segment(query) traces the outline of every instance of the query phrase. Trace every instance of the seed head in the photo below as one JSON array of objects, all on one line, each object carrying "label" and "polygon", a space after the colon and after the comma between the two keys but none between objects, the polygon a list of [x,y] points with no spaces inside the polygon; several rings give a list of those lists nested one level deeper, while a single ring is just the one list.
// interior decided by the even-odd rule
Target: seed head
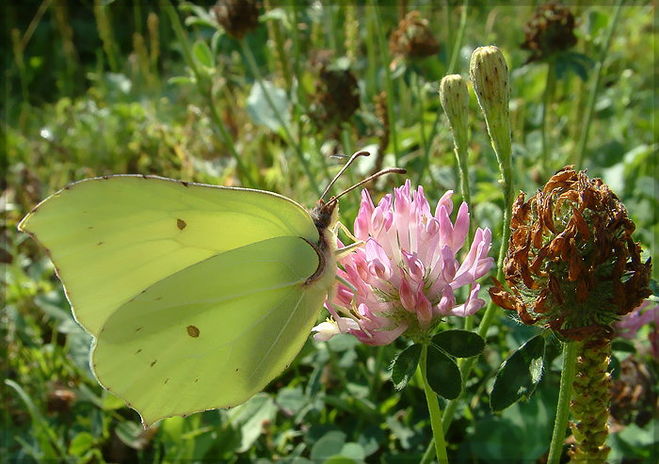
[{"label": "seed head", "polygon": [[539,324],[553,329],[558,335],[570,340],[582,340],[593,337],[611,336],[613,323],[639,305],[649,294],[650,262],[641,263],[640,246],[632,240],[631,235],[635,227],[621,202],[600,179],[589,179],[584,171],[576,172],[569,165],[556,173],[538,193],[525,202],[524,194],[520,194],[513,207],[509,248],[504,264],[504,276],[511,291],[506,291],[499,282],[489,291],[493,301],[501,307],[517,311],[522,321],[527,324]]},{"label": "seed head", "polygon": [[397,57],[412,58],[422,58],[434,55],[438,53],[440,47],[431,30],[428,21],[422,17],[418,11],[410,11],[400,22],[397,27],[392,33],[389,40],[389,47],[392,54]]},{"label": "seed head", "polygon": [[525,40],[520,47],[532,52],[527,62],[543,60],[555,53],[564,51],[569,49],[577,43],[577,39],[574,32],[575,26],[575,18],[570,9],[563,5],[553,2],[538,6],[534,15],[525,27]]},{"label": "seed head", "polygon": [[219,24],[223,26],[227,33],[238,40],[242,39],[248,32],[258,27],[259,10],[257,4],[254,0],[218,0],[213,9],[216,18]]}]

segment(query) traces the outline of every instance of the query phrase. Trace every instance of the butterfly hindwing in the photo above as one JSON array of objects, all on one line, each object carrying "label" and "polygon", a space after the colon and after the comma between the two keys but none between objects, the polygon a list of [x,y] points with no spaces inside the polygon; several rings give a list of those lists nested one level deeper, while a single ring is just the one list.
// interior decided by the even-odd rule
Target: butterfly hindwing
[{"label": "butterfly hindwing", "polygon": [[305,241],[296,237],[276,237],[226,252],[189,267],[149,287],[146,291],[120,307],[105,323],[98,336],[93,355],[94,370],[100,382],[111,391],[129,402],[140,414],[147,425],[161,418],[240,404],[262,389],[291,362],[304,343],[319,313],[325,294],[321,289],[306,285],[305,281],[317,268],[319,260],[315,250]]}]

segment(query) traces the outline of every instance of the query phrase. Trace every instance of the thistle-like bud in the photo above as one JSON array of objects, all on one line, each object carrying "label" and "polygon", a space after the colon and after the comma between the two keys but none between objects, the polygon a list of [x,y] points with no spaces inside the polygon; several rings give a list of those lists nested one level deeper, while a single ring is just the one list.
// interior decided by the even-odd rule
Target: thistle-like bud
[{"label": "thistle-like bud", "polygon": [[632,240],[631,235],[635,227],[621,202],[600,179],[589,179],[584,171],[576,172],[569,165],[556,173],[538,193],[525,202],[524,194],[520,194],[513,207],[509,248],[504,264],[504,273],[510,292],[505,290],[499,282],[490,291],[493,301],[501,307],[517,311],[523,323],[549,327],[563,339],[580,340],[611,337],[613,323],[636,307],[649,295],[650,262],[641,263],[640,246]]},{"label": "thistle-like bud", "polygon": [[575,18],[570,9],[563,5],[553,2],[538,6],[534,15],[525,27],[525,40],[520,47],[530,51],[531,55],[527,61],[530,62],[545,59],[553,54],[567,50],[572,47],[578,42],[574,32],[576,23]]},{"label": "thistle-like bud", "polygon": [[432,32],[426,19],[422,18],[418,11],[410,11],[400,22],[397,27],[392,33],[389,40],[389,47],[391,54],[397,57],[414,58],[421,58],[435,55],[439,50],[439,44]]},{"label": "thistle-like bud", "polygon": [[256,1],[252,0],[218,0],[213,9],[217,21],[226,31],[231,36],[239,40],[243,38],[250,31],[258,27],[259,21],[259,12]]},{"label": "thistle-like bud", "polygon": [[466,148],[468,131],[468,116],[469,96],[465,80],[458,74],[446,75],[441,81],[439,91],[441,104],[448,118],[453,135],[456,149]]},{"label": "thistle-like bud", "polygon": [[470,76],[481,108],[486,120],[489,134],[498,157],[510,156],[511,139],[509,109],[510,88],[508,67],[501,50],[494,46],[478,47],[472,54],[470,62]]}]

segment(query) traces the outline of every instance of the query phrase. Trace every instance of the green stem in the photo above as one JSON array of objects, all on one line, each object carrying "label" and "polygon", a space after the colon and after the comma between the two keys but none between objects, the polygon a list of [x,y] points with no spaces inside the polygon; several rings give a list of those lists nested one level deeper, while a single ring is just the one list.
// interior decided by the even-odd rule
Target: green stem
[{"label": "green stem", "polygon": [[256,182],[251,176],[249,172],[235,148],[233,140],[221,119],[214,101],[210,84],[205,76],[200,71],[197,67],[196,63],[191,54],[191,45],[187,35],[181,24],[178,13],[173,6],[168,0],[164,0],[164,9],[170,21],[175,34],[180,44],[185,63],[190,68],[194,75],[199,93],[207,99],[215,129],[219,132],[220,137],[234,159],[238,168],[238,172],[247,180],[247,186],[256,186]]},{"label": "green stem", "polygon": [[[496,153],[501,175],[501,183],[503,190],[504,203],[503,208],[503,219],[501,240],[497,264],[497,277],[498,281],[503,281],[503,262],[507,252],[510,233],[511,210],[514,192],[512,162],[512,143],[509,130],[506,130],[508,136],[492,139],[492,145]],[[490,300],[478,328],[478,334],[485,339],[488,330],[493,321],[497,306]],[[448,402],[443,417],[443,427],[447,431],[459,402],[464,394],[464,389],[459,397]],[[478,357],[474,357],[466,360],[459,366],[463,379],[467,379],[476,362]]]},{"label": "green stem", "polygon": [[424,161],[419,171],[417,179],[417,185],[421,184],[426,169],[429,165],[430,161],[430,145],[427,138],[425,120],[425,104],[424,97],[419,75],[415,72],[412,77],[414,82],[414,89],[419,113],[418,120],[420,131],[421,142],[422,144],[424,156]]},{"label": "green stem", "polygon": [[543,179],[547,176],[549,165],[549,155],[547,117],[549,108],[553,97],[556,79],[555,64],[554,60],[549,60],[547,63],[547,69],[545,87],[543,95],[543,100],[541,126],[541,142],[542,146],[541,155],[541,174]]},{"label": "green stem", "polygon": [[289,144],[293,146],[296,154],[308,178],[311,185],[317,194],[320,195],[321,191],[311,170],[310,164],[304,155],[301,144],[293,136],[290,131],[288,122],[285,121],[274,102],[267,87],[265,86],[264,81],[257,64],[254,56],[245,38],[239,40],[244,55],[253,74],[267,102],[276,118],[283,130]]},{"label": "green stem", "polygon": [[449,65],[446,74],[450,74],[454,73],[457,65],[457,63],[464,38],[466,29],[467,15],[469,0],[465,0],[462,8],[459,26],[456,38],[453,44]]},{"label": "green stem", "polygon": [[376,356],[370,391],[371,391],[371,397],[373,401],[377,401],[377,395],[379,390],[381,386],[381,373],[382,365],[384,358],[384,346],[378,346],[376,350]]},{"label": "green stem", "polygon": [[370,10],[374,18],[375,30],[378,41],[378,45],[380,52],[381,64],[385,71],[385,82],[387,94],[387,111],[390,123],[390,135],[396,162],[398,164],[400,153],[399,154],[398,136],[396,126],[397,117],[394,111],[394,91],[393,80],[389,63],[388,48],[382,28],[380,17],[380,13],[377,0],[372,0]]},{"label": "green stem", "polygon": [[568,419],[570,402],[572,394],[572,385],[575,377],[577,352],[578,342],[571,341],[563,344],[563,361],[558,402],[557,406],[556,415],[547,464],[559,464],[565,439],[565,435]]},{"label": "green stem", "polygon": [[430,415],[433,439],[436,456],[440,464],[448,464],[448,458],[446,450],[446,445],[442,426],[441,413],[436,393],[432,389],[427,380],[427,364],[428,343],[423,343],[419,367],[423,386]]},{"label": "green stem", "polygon": [[580,169],[583,165],[588,139],[590,127],[591,125],[598,92],[601,80],[603,65],[608,53],[613,34],[617,23],[624,0],[618,0],[609,28],[606,34],[605,40],[601,50],[599,58],[595,68],[595,74],[592,86],[589,94],[585,119],[579,141],[577,146],[577,150],[575,158],[576,169]]}]

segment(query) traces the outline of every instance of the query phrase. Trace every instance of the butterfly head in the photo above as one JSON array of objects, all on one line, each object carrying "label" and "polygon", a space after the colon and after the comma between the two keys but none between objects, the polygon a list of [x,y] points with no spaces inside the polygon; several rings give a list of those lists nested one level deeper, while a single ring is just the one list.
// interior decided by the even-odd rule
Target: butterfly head
[{"label": "butterfly head", "polygon": [[319,231],[321,233],[338,222],[338,202],[333,198],[326,202],[323,200],[319,200],[318,204],[314,208],[311,213],[314,223]]}]

